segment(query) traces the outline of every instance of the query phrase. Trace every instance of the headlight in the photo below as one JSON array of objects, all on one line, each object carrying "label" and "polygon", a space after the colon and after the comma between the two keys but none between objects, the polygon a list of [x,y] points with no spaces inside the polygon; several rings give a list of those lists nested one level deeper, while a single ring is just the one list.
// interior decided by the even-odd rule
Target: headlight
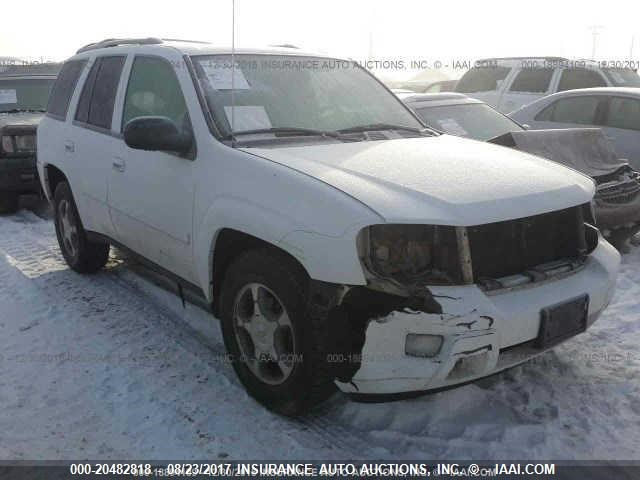
[{"label": "headlight", "polygon": [[394,280],[404,285],[420,283],[427,285],[458,283],[461,279],[456,233],[454,227],[422,225],[375,225],[363,230],[360,242],[361,257],[369,271],[376,276]]},{"label": "headlight", "polygon": [[1,140],[2,150],[5,153],[33,153],[36,149],[36,135],[3,135]]},{"label": "headlight", "polygon": [[9,136],[3,136],[2,135],[1,140],[2,151],[6,153],[14,153],[13,137]]},{"label": "headlight", "polygon": [[14,137],[15,138],[16,150],[19,152],[34,152],[36,149],[36,135],[19,135]]}]

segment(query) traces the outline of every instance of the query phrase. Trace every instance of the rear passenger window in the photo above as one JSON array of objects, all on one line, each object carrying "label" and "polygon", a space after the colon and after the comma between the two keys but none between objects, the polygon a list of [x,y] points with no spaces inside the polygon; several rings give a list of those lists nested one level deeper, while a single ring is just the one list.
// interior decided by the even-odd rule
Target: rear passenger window
[{"label": "rear passenger window", "polygon": [[607,85],[601,74],[594,70],[582,69],[564,69],[561,78],[558,88],[558,92],[563,91],[576,89],[600,87]]},{"label": "rear passenger window", "polygon": [[540,68],[536,69],[524,69],[519,72],[512,84],[510,88],[510,92],[540,93],[544,93],[548,91],[554,71],[553,69],[545,69]]},{"label": "rear passenger window", "polygon": [[72,96],[79,77],[86,63],[86,60],[67,61],[63,66],[54,85],[48,104],[47,113],[55,117],[62,119],[66,118],[70,100]]},{"label": "rear passenger window", "polygon": [[640,101],[630,98],[614,97],[610,99],[606,124],[610,127],[631,130],[640,130]]},{"label": "rear passenger window", "polygon": [[76,113],[76,120],[103,129],[110,129],[117,90],[125,59],[125,56],[114,56],[97,58],[85,82]]},{"label": "rear passenger window", "polygon": [[473,68],[470,70],[461,78],[456,87],[456,92],[467,93],[490,91],[494,91],[498,89],[500,82],[504,80],[510,72],[510,68],[506,67],[487,67],[485,68]]},{"label": "rear passenger window", "polygon": [[601,101],[601,97],[591,96],[582,96],[563,99],[557,101],[548,107],[535,117],[537,121],[548,121],[562,123],[567,123],[589,125],[597,125],[597,118],[598,108]]}]

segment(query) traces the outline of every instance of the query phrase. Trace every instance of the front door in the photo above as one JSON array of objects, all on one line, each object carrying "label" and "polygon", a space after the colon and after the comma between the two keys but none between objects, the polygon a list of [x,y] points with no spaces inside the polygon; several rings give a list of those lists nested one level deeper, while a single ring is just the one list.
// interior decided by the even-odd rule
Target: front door
[{"label": "front door", "polygon": [[[119,151],[113,155],[109,186],[109,201],[110,213],[120,242],[150,260],[185,279],[193,281],[195,277],[192,266],[192,220],[195,185],[193,163],[195,159],[168,152],[133,150],[121,141]],[[141,116],[164,116],[175,122],[181,128],[192,129],[183,93],[173,67],[168,61],[160,57],[138,56],[133,61],[123,107],[122,132],[129,121]]]}]

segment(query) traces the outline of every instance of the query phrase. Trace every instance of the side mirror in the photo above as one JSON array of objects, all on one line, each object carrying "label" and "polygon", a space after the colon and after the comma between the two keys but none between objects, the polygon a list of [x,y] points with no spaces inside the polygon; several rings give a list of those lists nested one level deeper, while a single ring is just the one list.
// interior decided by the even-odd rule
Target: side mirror
[{"label": "side mirror", "polygon": [[133,119],[126,124],[124,131],[124,141],[130,148],[149,151],[166,151],[184,154],[189,152],[192,148],[193,144],[193,134],[181,132],[173,121],[166,117],[152,116],[146,116]]},{"label": "side mirror", "polygon": [[522,128],[525,130],[530,130],[531,128],[532,127],[528,124],[521,124]]}]

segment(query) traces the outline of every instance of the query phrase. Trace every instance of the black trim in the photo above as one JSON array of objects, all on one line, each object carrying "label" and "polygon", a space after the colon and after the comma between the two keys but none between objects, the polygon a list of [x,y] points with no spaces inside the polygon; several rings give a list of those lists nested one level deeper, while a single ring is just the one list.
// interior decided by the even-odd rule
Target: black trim
[{"label": "black trim", "polygon": [[222,141],[223,137],[214,121],[212,114],[207,104],[199,81],[196,76],[194,67],[190,56],[185,54],[183,57],[185,64],[192,80],[201,109],[210,132],[218,140]]},{"label": "black trim", "polygon": [[86,231],[87,238],[94,242],[108,243],[117,248],[123,251],[147,268],[177,283],[182,287],[188,290],[207,303],[208,307],[211,308],[206,301],[206,296],[202,288],[186,280],[161,266],[117,241],[106,235],[91,231]]}]

